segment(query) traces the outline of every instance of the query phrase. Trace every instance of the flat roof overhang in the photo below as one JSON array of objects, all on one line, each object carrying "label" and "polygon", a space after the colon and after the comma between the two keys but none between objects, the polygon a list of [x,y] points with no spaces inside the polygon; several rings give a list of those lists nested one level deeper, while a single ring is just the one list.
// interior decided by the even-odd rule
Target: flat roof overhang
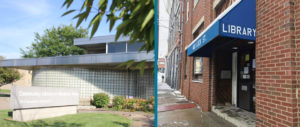
[{"label": "flat roof overhang", "polygon": [[210,57],[212,52],[212,50],[217,43],[220,44],[220,43],[237,39],[247,40],[251,41],[255,41],[256,39],[256,5],[255,0],[237,0],[228,8],[215,19],[197,38],[186,48],[188,57],[189,56],[195,56]]},{"label": "flat roof overhang", "polygon": [[83,55],[63,56],[48,57],[38,58],[31,58],[17,59],[13,59],[1,60],[0,63],[0,67],[5,67],[20,68],[25,69],[34,67],[47,66],[51,66],[72,65],[112,65],[121,63],[125,62],[129,60],[141,61],[145,60],[147,62],[154,62],[154,52],[150,52],[148,53],[144,51],[140,52],[134,53],[119,53],[99,54],[91,54]]},{"label": "flat roof overhang", "polygon": [[90,39],[91,38],[80,38],[74,39],[74,45],[76,46],[83,47],[88,45],[91,46],[95,46],[101,44],[111,43],[120,42],[125,42],[129,41],[130,37],[128,36],[120,36],[118,40],[116,42],[115,39],[115,35],[108,35],[104,36],[97,36]]}]

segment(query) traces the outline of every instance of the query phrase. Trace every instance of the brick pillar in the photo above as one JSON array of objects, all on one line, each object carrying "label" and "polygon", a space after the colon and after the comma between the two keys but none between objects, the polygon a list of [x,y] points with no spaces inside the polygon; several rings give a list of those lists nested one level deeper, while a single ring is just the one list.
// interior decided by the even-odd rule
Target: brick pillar
[{"label": "brick pillar", "polygon": [[295,32],[295,16],[300,18],[300,15],[295,15],[295,9],[300,8],[298,3],[296,7],[294,0],[256,0],[257,19],[256,17],[257,25],[256,56],[256,66],[257,64],[256,73],[256,119],[257,117],[256,126],[261,127],[279,126],[286,127],[297,127],[299,122],[297,115],[299,115],[298,111],[296,89],[298,91],[297,74],[296,57],[296,48],[295,37],[300,34],[300,32]]},{"label": "brick pillar", "polygon": [[300,125],[300,93],[300,82],[299,84],[300,78],[300,0],[295,0],[297,1],[293,3],[295,4],[294,6],[295,24],[294,22],[295,30],[295,42],[296,50],[295,48],[296,59],[295,57],[296,65],[296,70],[295,68],[296,74],[296,78],[295,82],[297,85],[296,84],[297,91],[296,89],[297,96],[296,94],[297,106],[297,110],[295,110],[297,113],[297,118],[294,119],[297,120],[298,124],[299,127]]},{"label": "brick pillar", "polygon": [[209,102],[210,100],[209,104],[210,108],[211,109],[213,105],[216,105],[216,98],[215,93],[216,83],[216,79],[215,64],[215,52],[214,50],[212,57],[210,59],[210,81],[209,83],[210,87],[209,92],[210,90],[209,95],[210,93],[209,97],[210,95],[209,100],[210,98]]}]

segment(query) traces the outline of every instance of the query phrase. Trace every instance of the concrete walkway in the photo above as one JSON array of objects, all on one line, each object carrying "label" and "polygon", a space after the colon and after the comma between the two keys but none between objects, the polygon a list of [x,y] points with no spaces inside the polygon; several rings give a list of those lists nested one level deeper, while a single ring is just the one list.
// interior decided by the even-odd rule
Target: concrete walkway
[{"label": "concrete walkway", "polygon": [[[170,88],[167,84],[163,83],[158,83],[158,109],[165,109],[158,112],[158,119],[157,117],[159,127],[233,127],[235,126],[231,124],[223,119],[219,117],[215,114],[211,112],[203,112],[196,106],[192,106],[190,105],[195,105],[194,103],[187,100],[184,96],[180,95],[180,92],[174,90]],[[173,107],[179,107],[177,109]],[[169,108],[167,107],[172,107],[172,108],[167,109]],[[184,107],[186,108],[181,108]]]}]

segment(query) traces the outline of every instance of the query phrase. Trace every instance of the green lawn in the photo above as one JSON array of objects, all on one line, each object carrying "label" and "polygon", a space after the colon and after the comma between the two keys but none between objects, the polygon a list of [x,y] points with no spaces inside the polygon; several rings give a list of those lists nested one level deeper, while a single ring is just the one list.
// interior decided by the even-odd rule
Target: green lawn
[{"label": "green lawn", "polygon": [[10,93],[10,90],[4,89],[0,89],[0,93]]},{"label": "green lawn", "polygon": [[0,123],[1,127],[129,127],[132,122],[132,121],[126,118],[119,115],[113,114],[90,113],[86,113],[71,115],[67,115],[59,117],[52,118],[27,122],[18,122],[6,120],[4,119],[9,118],[9,110],[0,110]]}]

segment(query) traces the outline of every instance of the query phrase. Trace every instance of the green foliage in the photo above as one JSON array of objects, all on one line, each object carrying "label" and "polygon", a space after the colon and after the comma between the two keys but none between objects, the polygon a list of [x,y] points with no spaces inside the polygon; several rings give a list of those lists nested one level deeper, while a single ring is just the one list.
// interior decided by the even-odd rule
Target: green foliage
[{"label": "green foliage", "polygon": [[108,105],[110,100],[110,97],[105,93],[96,93],[98,94],[94,94],[93,97],[93,104],[97,107],[103,107]]},{"label": "green foliage", "polygon": [[145,60],[139,61],[137,62],[133,60],[129,60],[129,61],[122,63],[115,67],[118,69],[134,70],[139,70],[141,75],[143,75],[145,70],[150,68],[154,68],[154,64],[153,63],[149,63]]},{"label": "green foliage", "polygon": [[35,37],[34,41],[30,47],[27,47],[27,50],[21,49],[21,53],[22,53],[24,58],[42,57],[55,56],[56,56],[79,55],[84,54],[85,50],[73,45],[75,37],[76,38],[83,38],[88,36],[88,30],[86,29],[81,28],[77,29],[71,25],[67,26],[68,25],[61,25],[63,26],[54,27],[50,29],[46,29],[43,34],[35,33]]},{"label": "green foliage", "polygon": [[135,111],[136,107],[136,104],[137,100],[133,98],[131,99],[127,99],[126,101],[126,105],[125,103],[126,108],[132,110],[130,111]]},{"label": "green foliage", "polygon": [[123,109],[124,107],[125,101],[125,97],[121,96],[115,96],[113,99],[113,107],[117,110]]},{"label": "green foliage", "polygon": [[19,72],[17,71],[19,70],[8,68],[4,68],[0,67],[0,86],[6,84],[11,83],[15,81],[20,79],[21,76]]},{"label": "green foliage", "polygon": [[[110,25],[110,31],[115,27],[117,31],[115,39],[116,41],[121,35],[126,36],[130,36],[130,43],[137,42],[144,42],[144,45],[139,49],[140,51],[144,50],[149,52],[154,50],[154,40],[155,36],[154,32],[154,0],[113,0],[111,5],[108,4],[108,0],[101,0],[97,3],[93,0],[84,0],[81,8],[77,10],[75,9],[71,10],[69,8],[73,1],[74,0],[65,0],[63,7],[65,7],[69,10],[65,12],[62,16],[68,15],[75,12],[78,12],[73,19],[77,19],[77,23],[76,28],[85,20],[90,16],[94,17],[89,22],[89,28],[91,28],[91,34],[90,38],[92,38],[98,29],[99,25],[102,20],[103,16],[107,15],[107,21]],[[122,66],[127,68],[131,67],[140,69],[140,73],[143,74],[144,69],[146,65],[145,66],[145,61],[141,61],[134,65],[132,61],[129,61]],[[119,21],[121,22],[119,25],[115,26],[115,23]]]},{"label": "green foliage", "polygon": [[152,97],[148,100],[142,99],[137,99],[131,98],[133,99],[127,99],[125,102],[125,108],[130,110],[131,111],[139,111],[150,112],[154,112],[154,97]]},{"label": "green foliage", "polygon": [[[122,21],[116,28],[117,29],[116,40],[122,35],[130,35],[130,42],[137,42],[135,41],[145,42],[145,43],[140,50],[152,51],[154,48],[154,0],[112,0],[112,3],[109,7],[108,0],[99,0],[99,3],[95,3],[94,0],[84,0],[81,8],[76,16],[74,16],[74,19],[77,19],[77,23],[76,28],[84,21],[82,20],[87,20],[88,16],[93,14],[93,18],[90,22],[89,27],[92,27],[91,36],[92,37],[98,29],[99,25],[102,20],[102,18],[105,14],[107,17],[107,21],[110,25],[110,31],[114,28],[116,21]],[[65,0],[63,7],[69,8],[73,1],[74,0]],[[75,10],[68,10],[61,16],[64,16],[76,12]],[[95,11],[97,13],[91,13]]]},{"label": "green foliage", "polygon": [[104,113],[81,113],[70,115],[65,115],[63,116],[44,119],[24,122],[21,122],[9,120],[6,119],[12,119],[10,115],[13,112],[10,110],[0,110],[0,126],[3,127],[127,127],[131,126],[131,125],[133,121],[122,116],[121,115]]}]

